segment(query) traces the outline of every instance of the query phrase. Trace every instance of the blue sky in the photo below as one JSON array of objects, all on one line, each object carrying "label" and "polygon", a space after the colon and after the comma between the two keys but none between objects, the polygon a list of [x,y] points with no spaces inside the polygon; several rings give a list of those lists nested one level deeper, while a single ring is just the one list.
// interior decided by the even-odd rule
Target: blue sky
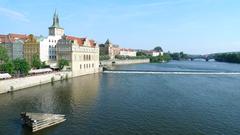
[{"label": "blue sky", "polygon": [[9,33],[21,33],[41,35],[47,36],[48,32],[48,28],[52,23],[53,10],[57,9],[60,17],[60,24],[65,30],[66,34],[94,39],[99,43],[104,42],[108,37],[113,43],[117,43],[123,47],[139,49],[151,49],[155,46],[162,46],[164,50],[173,52],[180,51],[193,54],[203,54],[215,52],[219,52],[240,51],[240,0],[60,0],[0,0],[0,33],[6,34]]}]

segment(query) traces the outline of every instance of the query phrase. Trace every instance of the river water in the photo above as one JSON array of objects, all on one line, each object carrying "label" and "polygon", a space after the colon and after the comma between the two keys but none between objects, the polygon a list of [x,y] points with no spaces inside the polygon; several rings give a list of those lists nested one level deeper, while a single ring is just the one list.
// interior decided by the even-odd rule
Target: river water
[{"label": "river water", "polygon": [[[102,74],[90,75],[55,83],[54,85],[48,84],[31,88],[8,94],[0,95],[0,135],[29,135],[33,134],[21,126],[20,113],[24,111],[31,112],[56,113],[65,114],[67,119],[64,123],[51,127],[35,133],[33,135],[162,135],[240,135],[240,75],[187,75],[175,74],[171,75],[155,74],[125,74],[103,73]],[[240,65],[214,62],[204,62],[200,61],[186,62],[174,62],[159,64],[145,64],[118,66],[114,69],[148,70],[165,71],[193,71],[240,72]]]}]

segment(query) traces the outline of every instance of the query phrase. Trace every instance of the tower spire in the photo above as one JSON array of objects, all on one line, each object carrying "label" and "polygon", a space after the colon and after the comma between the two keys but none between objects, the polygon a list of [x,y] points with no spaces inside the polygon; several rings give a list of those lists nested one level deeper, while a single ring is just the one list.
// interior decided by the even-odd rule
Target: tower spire
[{"label": "tower spire", "polygon": [[59,20],[58,15],[56,9],[55,10],[53,18],[53,22],[52,27],[60,27],[59,24]]},{"label": "tower spire", "polygon": [[51,26],[49,28],[49,35],[60,36],[64,35],[64,29],[60,27],[59,23],[59,19],[58,14],[56,8],[53,16],[53,22]]}]

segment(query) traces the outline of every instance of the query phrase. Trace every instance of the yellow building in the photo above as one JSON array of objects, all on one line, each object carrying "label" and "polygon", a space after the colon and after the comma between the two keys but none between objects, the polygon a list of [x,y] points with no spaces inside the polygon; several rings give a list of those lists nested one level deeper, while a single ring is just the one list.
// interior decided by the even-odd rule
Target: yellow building
[{"label": "yellow building", "polygon": [[40,44],[35,37],[31,34],[30,34],[25,42],[23,46],[24,53],[24,57],[30,65],[32,62],[33,57],[34,55],[38,55],[39,57],[40,53]]}]

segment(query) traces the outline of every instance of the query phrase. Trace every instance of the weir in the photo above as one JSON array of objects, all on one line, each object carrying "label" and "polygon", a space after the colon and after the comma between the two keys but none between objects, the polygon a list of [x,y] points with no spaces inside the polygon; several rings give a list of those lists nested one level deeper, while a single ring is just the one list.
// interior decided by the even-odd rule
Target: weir
[{"label": "weir", "polygon": [[208,71],[159,71],[143,70],[106,70],[102,73],[113,74],[154,74],[171,75],[240,75],[240,72],[224,72]]}]

